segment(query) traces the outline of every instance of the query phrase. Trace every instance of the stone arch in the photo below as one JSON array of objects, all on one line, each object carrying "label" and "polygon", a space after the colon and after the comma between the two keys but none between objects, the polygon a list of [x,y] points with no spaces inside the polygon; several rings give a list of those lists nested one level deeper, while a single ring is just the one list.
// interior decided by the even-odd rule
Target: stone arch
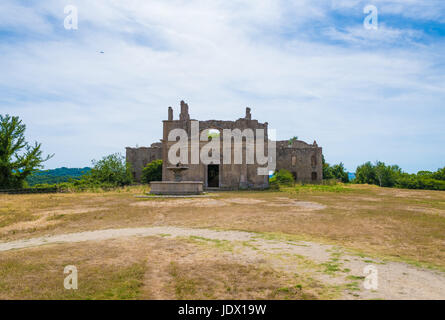
[{"label": "stone arch", "polygon": [[203,131],[208,130],[208,136],[209,140],[214,138],[215,137],[219,137],[221,140],[222,136],[222,130],[215,128],[212,128],[208,129],[201,130]]}]

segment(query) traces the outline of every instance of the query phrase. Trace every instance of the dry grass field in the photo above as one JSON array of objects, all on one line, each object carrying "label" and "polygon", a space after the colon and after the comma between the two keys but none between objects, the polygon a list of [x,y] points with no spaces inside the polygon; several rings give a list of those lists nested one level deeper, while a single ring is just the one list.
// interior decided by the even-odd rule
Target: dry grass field
[{"label": "dry grass field", "polygon": [[[28,195],[0,195],[0,298],[47,299],[405,299],[418,298],[445,299],[445,192],[391,189],[365,185],[337,185],[333,186],[298,186],[279,191],[250,191],[210,193],[207,197],[191,198],[137,198],[148,190],[143,187],[131,187],[111,192]],[[369,291],[363,287],[363,266],[374,264],[379,271],[379,289]],[[63,286],[65,265],[76,265],[79,273],[79,290],[66,290]]]}]

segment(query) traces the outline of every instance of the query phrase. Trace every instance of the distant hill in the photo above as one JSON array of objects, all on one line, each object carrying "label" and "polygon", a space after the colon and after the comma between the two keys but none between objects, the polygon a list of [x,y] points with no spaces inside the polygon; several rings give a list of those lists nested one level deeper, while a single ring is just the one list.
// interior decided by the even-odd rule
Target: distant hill
[{"label": "distant hill", "polygon": [[71,179],[80,179],[81,176],[89,172],[92,169],[88,167],[80,168],[69,168],[63,167],[49,170],[45,170],[39,171],[30,176],[26,179],[27,183],[31,186],[38,184],[53,184],[58,183],[67,182]]}]

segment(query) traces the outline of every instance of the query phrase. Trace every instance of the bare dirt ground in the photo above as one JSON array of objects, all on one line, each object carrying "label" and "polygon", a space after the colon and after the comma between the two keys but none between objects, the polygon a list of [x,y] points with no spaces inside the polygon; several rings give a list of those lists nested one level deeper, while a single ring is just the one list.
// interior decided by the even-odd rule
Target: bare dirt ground
[{"label": "bare dirt ground", "polygon": [[[48,237],[44,237],[0,243],[0,251],[29,248],[45,245],[89,241],[99,241],[132,237],[162,236],[168,238],[194,238],[204,242],[215,240],[220,241],[227,241],[236,248],[232,253],[232,259],[251,263],[269,256],[269,262],[275,270],[294,273],[303,271],[320,281],[332,285],[346,285],[346,289],[341,298],[384,299],[445,299],[445,274],[437,271],[423,270],[403,263],[387,262],[363,256],[351,255],[341,248],[329,245],[324,245],[306,241],[285,241],[265,239],[254,233],[235,231],[219,231],[207,229],[199,229],[168,227],[153,227],[147,228],[109,229],[104,230],[66,234]],[[378,290],[368,290],[364,288],[363,279],[365,275],[364,268],[371,265],[378,270]],[[331,272],[322,272],[325,267],[332,268]],[[153,279],[160,279],[159,275]]]},{"label": "bare dirt ground", "polygon": [[[207,198],[139,199],[134,197],[140,190],[121,193],[75,194],[44,196],[3,196],[0,209],[0,298],[13,298],[184,299],[445,299],[445,193],[397,190],[358,186],[353,188],[314,189],[310,187],[279,192],[234,192],[214,194]],[[77,264],[88,280],[88,286],[74,295],[59,289],[63,264]],[[373,266],[378,273],[378,289],[365,289],[365,267]],[[42,278],[47,279],[45,288],[40,283]]]}]

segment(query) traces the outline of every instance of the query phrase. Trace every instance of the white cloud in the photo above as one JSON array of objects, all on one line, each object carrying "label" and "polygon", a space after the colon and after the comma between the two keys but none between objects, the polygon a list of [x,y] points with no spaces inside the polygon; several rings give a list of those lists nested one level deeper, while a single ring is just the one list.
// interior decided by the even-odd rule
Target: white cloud
[{"label": "white cloud", "polygon": [[361,25],[352,27],[348,27],[344,30],[340,30],[334,27],[327,28],[325,31],[325,35],[329,37],[330,39],[343,41],[350,44],[358,45],[368,47],[380,47],[383,45],[401,45],[405,46],[409,45],[413,46],[422,45],[417,42],[424,36],[423,32],[411,29],[397,29],[388,27],[383,24],[380,24],[377,30],[371,29],[366,29]]}]

